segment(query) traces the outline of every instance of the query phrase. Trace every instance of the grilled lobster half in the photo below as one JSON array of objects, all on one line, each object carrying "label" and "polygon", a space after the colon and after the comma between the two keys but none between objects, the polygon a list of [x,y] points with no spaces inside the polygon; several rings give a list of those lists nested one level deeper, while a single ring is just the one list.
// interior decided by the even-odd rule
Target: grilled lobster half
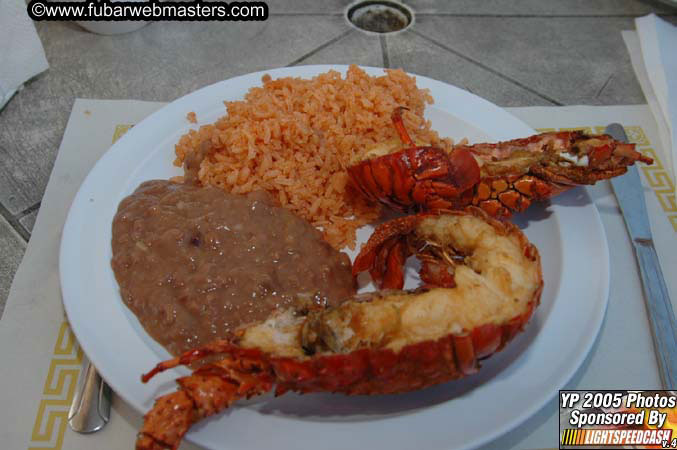
[{"label": "grilled lobster half", "polygon": [[624,174],[629,166],[638,160],[651,165],[653,160],[636,151],[633,144],[619,142],[606,135],[587,135],[579,131],[550,132],[505,142],[455,146],[449,154],[441,148],[416,145],[407,132],[402,119],[402,107],[394,110],[392,117],[401,142],[389,142],[371,150],[351,164],[347,170],[354,184],[369,200],[382,202],[392,208],[403,212],[446,209],[477,205],[494,217],[507,218],[514,212],[524,211],[532,202],[549,198],[577,185],[588,184]]},{"label": "grilled lobster half", "polygon": [[477,208],[471,207],[463,211],[419,215],[411,218],[402,232],[414,232],[432,245],[455,251],[462,259],[447,258],[441,251],[438,266],[453,265],[453,283],[445,283],[446,287],[429,287],[413,291],[383,291],[357,296],[335,307],[324,309],[303,308],[278,311],[263,322],[240,329],[230,339],[218,341],[158,365],[142,378],[145,383],[156,373],[179,365],[193,363],[209,355],[215,362],[207,363],[189,375],[178,379],[179,390],[159,398],[146,416],[136,444],[138,450],[177,448],[183,436],[194,423],[226,408],[239,399],[265,393],[273,389],[279,395],[291,390],[302,393],[333,392],[348,394],[377,394],[405,392],[463,377],[479,370],[479,361],[502,349],[524,326],[539,303],[543,284],[539,253],[515,225],[497,221]]}]

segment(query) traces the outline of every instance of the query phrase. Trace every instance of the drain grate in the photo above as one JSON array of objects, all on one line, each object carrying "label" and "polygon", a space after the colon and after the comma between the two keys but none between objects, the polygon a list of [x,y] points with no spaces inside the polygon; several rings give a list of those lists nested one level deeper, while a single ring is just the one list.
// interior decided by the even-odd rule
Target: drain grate
[{"label": "drain grate", "polygon": [[414,14],[408,7],[401,3],[393,1],[366,0],[360,1],[349,6],[346,11],[346,19],[353,25],[359,29],[370,32],[382,34],[395,32],[403,30],[410,26],[413,22]]}]

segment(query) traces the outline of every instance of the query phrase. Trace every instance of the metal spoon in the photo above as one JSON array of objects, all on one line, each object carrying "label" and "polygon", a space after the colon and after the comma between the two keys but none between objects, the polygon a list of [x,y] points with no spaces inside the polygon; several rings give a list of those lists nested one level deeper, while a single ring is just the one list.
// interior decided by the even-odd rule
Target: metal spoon
[{"label": "metal spoon", "polygon": [[85,361],[83,361],[84,370],[79,379],[77,388],[68,415],[68,422],[71,429],[80,433],[90,433],[95,432],[103,428],[109,420],[110,416],[111,394],[111,389],[102,379],[94,367],[85,356]]}]

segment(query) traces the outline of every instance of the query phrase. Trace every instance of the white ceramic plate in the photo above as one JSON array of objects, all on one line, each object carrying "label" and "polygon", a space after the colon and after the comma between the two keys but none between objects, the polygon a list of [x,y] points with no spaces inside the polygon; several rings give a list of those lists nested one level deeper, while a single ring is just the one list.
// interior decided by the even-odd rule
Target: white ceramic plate
[{"label": "white ceramic plate", "polygon": [[[540,409],[569,379],[585,358],[597,335],[606,309],[609,281],[608,247],[598,213],[584,189],[579,188],[559,197],[550,204],[537,205],[515,219],[541,251],[545,284],[542,302],[525,331],[502,352],[484,362],[482,370],[475,376],[413,393],[387,396],[359,397],[325,394],[298,396],[293,394],[246,403],[194,427],[186,438],[207,448],[240,450],[274,448],[281,450],[371,448],[432,450],[476,447],[510,430]],[[201,124],[212,122],[226,112],[222,100],[241,99],[249,88],[260,84],[262,72],[230,79],[204,88],[168,104],[133,128],[100,159],[83,183],[73,203],[64,228],[60,258],[60,273],[64,305],[71,325],[83,349],[115,392],[140,412],[148,411],[155,397],[174,389],[173,378],[188,371],[184,368],[163,373],[145,386],[138,378],[169,354],[147,336],[131,312],[123,305],[111,268],[111,223],[120,200],[131,193],[142,181],[181,174],[172,164],[174,144],[190,127],[185,114],[194,110]],[[417,86],[430,89],[436,103],[425,112],[442,136],[467,137],[472,141],[512,139],[533,134],[533,130],[497,106],[449,84],[418,76]],[[333,68],[345,73],[347,66],[306,66],[266,71],[273,77],[289,76],[310,77]],[[408,285],[416,281],[411,269],[406,277]],[[370,231],[364,229],[358,237],[364,242]],[[383,74],[381,69],[366,68],[370,74]]]}]

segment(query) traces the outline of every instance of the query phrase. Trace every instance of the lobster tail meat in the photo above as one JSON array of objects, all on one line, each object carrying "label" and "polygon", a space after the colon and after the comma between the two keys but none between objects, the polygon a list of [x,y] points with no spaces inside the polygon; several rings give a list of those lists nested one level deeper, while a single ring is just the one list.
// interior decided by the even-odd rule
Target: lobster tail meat
[{"label": "lobster tail meat", "polygon": [[[137,449],[177,448],[184,433],[196,421],[227,408],[237,399],[267,392],[274,386],[278,395],[290,390],[302,393],[333,392],[348,394],[377,394],[405,392],[460,378],[478,371],[481,360],[502,349],[526,324],[539,302],[543,284],[539,254],[517,227],[490,218],[476,207],[468,210],[416,216],[408,223],[396,222],[376,240],[382,244],[370,246],[374,251],[393,240],[391,251],[397,248],[406,232],[413,230],[423,239],[440,239],[446,247],[455,249],[466,258],[454,267],[454,287],[424,287],[415,291],[381,291],[359,295],[335,307],[316,309],[304,307],[279,311],[264,321],[238,330],[231,339],[218,341],[160,364],[142,379],[147,382],[154,374],[181,364],[193,363],[205,357],[222,359],[199,368],[191,375],[178,380],[180,390],[160,398],[147,416],[137,441]],[[363,261],[375,261],[381,256],[365,256]]]},{"label": "lobster tail meat", "polygon": [[393,114],[393,121],[401,142],[388,142],[367,152],[348,167],[348,172],[353,183],[370,200],[380,202],[402,212],[461,208],[472,204],[481,208],[494,217],[507,218],[514,212],[524,211],[535,201],[546,199],[578,185],[590,184],[624,174],[629,166],[638,161],[652,165],[653,160],[636,151],[634,144],[621,143],[606,135],[587,135],[579,131],[550,132],[504,142],[457,146],[449,153],[437,147],[416,145],[407,132],[402,121],[401,108],[397,108]]}]

